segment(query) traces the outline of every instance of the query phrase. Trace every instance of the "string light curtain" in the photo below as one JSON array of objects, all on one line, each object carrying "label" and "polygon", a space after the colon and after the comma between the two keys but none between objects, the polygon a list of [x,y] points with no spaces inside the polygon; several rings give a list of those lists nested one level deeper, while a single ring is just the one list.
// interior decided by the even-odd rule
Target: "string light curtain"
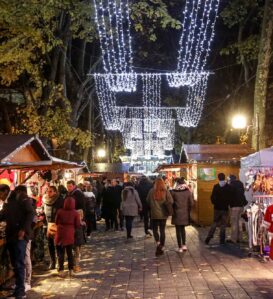
[{"label": "string light curtain", "polygon": [[131,26],[130,19],[130,11],[129,0],[122,0],[118,1],[114,0],[94,0],[95,18],[98,30],[103,61],[103,65],[106,81],[112,91],[119,92],[123,91],[128,92],[136,91],[137,78],[133,70],[132,41],[130,31]]}]

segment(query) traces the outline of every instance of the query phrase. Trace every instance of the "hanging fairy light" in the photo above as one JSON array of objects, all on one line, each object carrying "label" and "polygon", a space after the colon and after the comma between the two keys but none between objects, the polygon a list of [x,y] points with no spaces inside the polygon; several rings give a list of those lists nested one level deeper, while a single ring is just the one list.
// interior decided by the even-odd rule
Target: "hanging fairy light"
[{"label": "hanging fairy light", "polygon": [[[94,0],[95,18],[99,36],[103,62],[103,67],[106,74],[108,74],[106,81],[112,91],[119,92],[124,91],[129,92],[136,91],[137,78],[134,74],[133,69],[132,42],[130,30],[130,9],[128,0],[123,0],[119,1],[115,0]],[[124,26],[126,24],[126,29]]]},{"label": "hanging fairy light", "polygon": [[[156,73],[137,73],[133,71],[132,42],[130,31],[130,16],[129,0],[94,0],[95,14],[98,30],[103,61],[104,73],[98,73],[94,75],[100,110],[103,123],[106,129],[120,131],[126,148],[131,150],[133,156],[163,155],[166,150],[170,150],[174,148],[175,125],[177,120],[180,126],[187,127],[197,127],[203,110],[209,74],[205,69],[214,36],[214,29],[220,0],[186,0],[183,23],[183,29],[179,44],[177,67],[174,72]],[[161,92],[162,80],[163,76],[167,81],[170,87],[176,87],[187,86],[186,107],[162,107]],[[118,106],[117,102],[116,93],[123,92],[136,92],[138,80],[142,85],[142,107]]]},{"label": "hanging fairy light", "polygon": [[170,87],[192,86],[198,83],[206,74],[203,74],[211,48],[211,44],[214,38],[214,34],[215,26],[220,0],[186,0],[186,3],[184,11],[183,28],[182,34],[179,42],[179,46],[177,68],[176,72],[173,73],[167,77]]}]

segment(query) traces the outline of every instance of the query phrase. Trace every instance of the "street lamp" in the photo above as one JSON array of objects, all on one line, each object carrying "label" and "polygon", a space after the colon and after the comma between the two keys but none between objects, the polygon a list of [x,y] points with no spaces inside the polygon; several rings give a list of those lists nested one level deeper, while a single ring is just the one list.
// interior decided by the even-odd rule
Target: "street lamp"
[{"label": "street lamp", "polygon": [[[240,144],[247,144],[248,142],[248,136],[250,127],[252,127],[252,125],[247,125],[247,119],[244,115],[238,114],[232,118],[232,127],[237,130],[239,130],[240,140]],[[245,132],[243,131],[240,130],[245,130]]]},{"label": "street lamp", "polygon": [[97,154],[98,158],[105,158],[106,157],[106,153],[105,149],[98,149]]},{"label": "street lamp", "polygon": [[240,114],[236,115],[232,118],[232,127],[235,129],[245,129],[247,126],[247,120],[245,116],[243,115],[238,115]]}]

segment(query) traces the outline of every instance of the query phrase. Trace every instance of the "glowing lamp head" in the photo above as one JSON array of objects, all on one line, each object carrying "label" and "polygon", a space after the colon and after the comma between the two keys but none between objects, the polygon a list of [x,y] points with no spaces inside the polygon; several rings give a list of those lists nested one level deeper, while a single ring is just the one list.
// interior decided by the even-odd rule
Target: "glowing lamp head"
[{"label": "glowing lamp head", "polygon": [[232,127],[235,129],[245,129],[247,125],[247,121],[245,116],[241,115],[235,115],[232,120]]},{"label": "glowing lamp head", "polygon": [[97,152],[98,157],[100,158],[104,158],[106,156],[106,152],[105,149],[99,149]]}]

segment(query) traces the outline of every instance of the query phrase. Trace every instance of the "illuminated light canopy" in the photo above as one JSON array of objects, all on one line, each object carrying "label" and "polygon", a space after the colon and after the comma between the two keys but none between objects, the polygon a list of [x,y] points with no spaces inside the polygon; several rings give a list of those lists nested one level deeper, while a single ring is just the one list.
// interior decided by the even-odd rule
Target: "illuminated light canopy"
[{"label": "illuminated light canopy", "polygon": [[[192,86],[199,82],[206,65],[209,54],[211,50],[211,45],[214,38],[215,26],[220,0],[186,0],[183,23],[182,27],[183,29],[179,44],[177,67],[176,71],[172,76],[168,76],[168,82],[171,87],[187,86]],[[192,74],[189,76],[185,75],[187,74]]]},{"label": "illuminated light canopy", "polygon": [[107,83],[112,91],[119,92],[124,91],[129,92],[136,91],[136,78],[133,71],[132,41],[130,31],[131,26],[129,0],[94,0],[95,16],[99,36],[103,62],[103,66],[105,73],[110,74],[108,77]]},{"label": "illuminated light canopy", "polygon": [[[183,29],[179,44],[177,64],[176,70],[172,72],[156,73],[137,73],[133,71],[132,42],[130,31],[130,16],[129,0],[94,0],[95,16],[98,30],[103,61],[103,67],[104,73],[93,74],[95,81],[101,116],[104,125],[107,130],[120,131],[126,148],[132,150],[132,156],[149,156],[153,154],[163,155],[165,150],[171,150],[174,146],[175,127],[176,123],[184,127],[196,127],[200,120],[206,95],[209,73],[205,70],[213,39],[216,19],[220,0],[186,0],[183,23]],[[178,88],[182,86],[187,87],[186,107],[162,107],[161,90],[163,77],[167,82],[169,86]],[[142,89],[142,107],[117,106],[117,93],[124,92],[135,92],[140,85]]]}]

